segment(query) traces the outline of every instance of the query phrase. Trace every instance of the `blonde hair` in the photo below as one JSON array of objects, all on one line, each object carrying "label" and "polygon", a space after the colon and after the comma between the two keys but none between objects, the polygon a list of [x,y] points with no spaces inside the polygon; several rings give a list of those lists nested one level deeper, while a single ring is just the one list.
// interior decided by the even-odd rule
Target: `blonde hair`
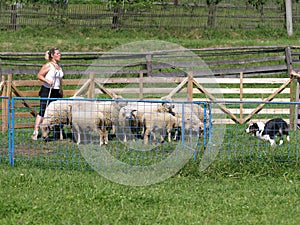
[{"label": "blonde hair", "polygon": [[45,56],[45,60],[50,61],[49,51],[46,51]]}]

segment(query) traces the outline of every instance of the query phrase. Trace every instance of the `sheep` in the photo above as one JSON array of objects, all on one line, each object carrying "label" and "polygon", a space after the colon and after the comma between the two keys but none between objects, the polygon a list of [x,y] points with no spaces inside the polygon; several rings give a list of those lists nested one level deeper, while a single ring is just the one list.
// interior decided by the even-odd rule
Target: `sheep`
[{"label": "sheep", "polygon": [[118,129],[117,133],[119,137],[123,139],[124,142],[127,142],[128,136],[133,136],[135,132],[135,129],[138,128],[138,121],[135,115],[136,110],[132,110],[132,109],[125,106],[126,107],[121,108],[119,112],[118,125]]},{"label": "sheep", "polygon": [[43,121],[40,126],[42,132],[42,136],[45,140],[48,138],[49,132],[55,128],[57,126],[61,127],[60,128],[60,140],[64,139],[63,138],[62,126],[64,125],[68,125],[69,124],[71,120],[70,119],[71,115],[70,114],[70,107],[72,103],[72,101],[68,100],[57,100],[51,102],[46,109],[45,112]]},{"label": "sheep", "polygon": [[96,101],[95,104],[97,104],[98,110],[104,114],[104,117],[110,119],[112,122],[112,128],[111,132],[112,134],[116,134],[116,126],[118,123],[119,114],[120,110],[128,104],[126,101],[121,101],[115,100],[117,101]]},{"label": "sheep", "polygon": [[77,133],[77,144],[78,146],[81,142],[81,133],[83,132],[84,133],[89,130],[93,131],[98,133],[100,146],[104,144],[108,144],[108,133],[112,126],[112,121],[108,118],[105,117],[104,113],[100,112],[101,108],[99,108],[100,104],[95,104],[95,102],[89,101],[85,101],[83,102],[77,103],[72,105],[72,111],[71,109],[72,115],[72,124],[73,128]]},{"label": "sheep", "polygon": [[[186,134],[190,134],[195,133],[199,136],[204,130],[204,122],[205,120],[204,115],[204,111],[200,106],[196,104],[176,103],[172,103],[172,111],[177,118],[179,118],[183,119],[184,124],[185,132],[189,132]],[[175,132],[174,140],[176,140],[177,139],[178,131]],[[180,125],[179,128],[182,128],[182,125]],[[206,129],[208,125],[206,123]]]},{"label": "sheep", "polygon": [[143,127],[143,116],[145,113],[149,113],[164,112],[172,113],[170,104],[166,102],[159,103],[147,102],[128,102],[128,104],[120,111],[119,116],[119,121],[118,125],[119,125],[120,134],[123,134],[123,141],[126,142],[127,140],[128,133],[133,134],[138,138],[139,132]]},{"label": "sheep", "polygon": [[155,131],[160,131],[160,138],[163,143],[164,139],[165,132],[167,132],[168,138],[168,142],[171,142],[171,130],[176,127],[181,123],[180,119],[174,116],[169,113],[164,112],[162,113],[144,113],[142,117],[143,122],[144,126],[143,131],[144,129],[144,144],[148,144],[148,136],[153,133],[153,138],[154,142],[156,140]]},{"label": "sheep", "polygon": [[[58,100],[50,102],[45,111],[44,117],[43,121],[40,126],[42,134],[42,137],[46,140],[48,139],[49,133],[57,127],[59,127],[60,131],[60,140],[63,140],[63,129],[62,129],[64,125],[71,125],[71,106],[76,102],[80,102],[83,100],[75,100],[74,98],[59,100]],[[78,97],[79,99],[83,99],[82,97]]]}]

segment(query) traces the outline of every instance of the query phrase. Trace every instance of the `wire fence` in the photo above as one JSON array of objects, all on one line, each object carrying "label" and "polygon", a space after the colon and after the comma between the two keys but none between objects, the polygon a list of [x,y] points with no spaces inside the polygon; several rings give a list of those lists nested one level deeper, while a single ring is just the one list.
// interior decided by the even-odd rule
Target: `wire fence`
[{"label": "wire fence", "polygon": [[[168,3],[157,3],[150,6],[139,6],[128,4],[117,7],[112,7],[105,4],[70,4],[66,5],[26,4],[12,4],[0,3],[0,29],[19,29],[29,26],[34,27],[39,26],[43,27],[56,26],[75,26],[79,27],[112,28],[120,28],[124,29],[135,28],[151,29],[152,28],[177,29],[205,29],[209,28],[228,29],[247,29],[268,28],[285,29],[286,25],[285,9],[284,5],[273,1],[268,1],[260,7],[253,6],[246,1],[226,0],[222,1],[213,8],[207,5],[205,0],[200,0],[196,3],[175,5]],[[293,18],[293,25],[296,30],[299,27],[300,23],[299,17],[300,3],[295,2],[292,6]]]},{"label": "wire fence", "polygon": [[[2,131],[0,150],[0,164],[72,170],[84,170],[95,169],[103,171],[142,169],[159,162],[164,169],[170,166],[169,160],[183,164],[190,160],[201,161],[202,165],[206,166],[216,160],[226,160],[261,161],[271,160],[282,162],[299,162],[299,129],[289,129],[288,135],[282,135],[282,142],[278,132],[282,131],[282,123],[276,124],[275,128],[268,128],[266,135],[262,136],[257,133],[246,132],[252,122],[243,124],[233,123],[228,123],[230,116],[221,110],[220,104],[230,108],[231,106],[243,104],[245,108],[261,104],[261,102],[217,102],[172,102],[157,100],[139,100],[105,99],[67,98],[54,101],[48,106],[44,121],[41,126],[40,133],[37,140],[31,140],[33,129],[25,125],[34,121],[34,117],[25,116],[21,118],[15,118],[16,110],[26,112],[27,108],[15,109],[14,105],[24,102],[37,101],[39,98],[27,98],[13,97],[11,101],[10,120],[1,125],[9,129]],[[276,106],[281,109],[299,106],[299,102],[269,102],[264,105],[262,112],[255,115],[252,121],[253,123],[264,122],[274,118],[282,118],[288,125],[290,117],[284,112],[271,116],[269,111],[273,111]],[[15,129],[13,125],[16,121],[24,124],[23,128]],[[274,140],[276,144],[271,141],[273,134],[276,136]],[[237,110],[230,113],[238,115]]]}]

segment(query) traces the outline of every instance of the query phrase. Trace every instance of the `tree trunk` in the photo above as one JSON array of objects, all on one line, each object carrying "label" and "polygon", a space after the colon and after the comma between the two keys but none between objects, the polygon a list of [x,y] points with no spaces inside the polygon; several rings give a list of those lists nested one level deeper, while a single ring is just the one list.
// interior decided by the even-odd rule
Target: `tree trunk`
[{"label": "tree trunk", "polygon": [[209,10],[208,17],[208,27],[212,28],[215,27],[215,20],[216,4],[214,3],[212,3],[208,5]]},{"label": "tree trunk", "polygon": [[119,8],[120,7],[116,6],[114,8],[114,15],[112,19],[112,27],[115,28],[118,26],[118,20]]}]

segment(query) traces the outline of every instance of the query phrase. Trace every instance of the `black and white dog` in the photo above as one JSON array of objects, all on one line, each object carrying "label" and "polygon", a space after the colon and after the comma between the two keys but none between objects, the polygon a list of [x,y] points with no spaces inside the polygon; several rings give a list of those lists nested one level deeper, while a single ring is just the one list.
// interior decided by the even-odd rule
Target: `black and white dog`
[{"label": "black and white dog", "polygon": [[268,120],[265,124],[262,122],[251,123],[247,129],[246,128],[246,133],[251,133],[255,136],[263,140],[269,141],[271,145],[272,146],[276,145],[275,138],[280,136],[280,140],[279,145],[283,145],[283,137],[285,134],[287,141],[290,141],[289,133],[289,129],[288,125],[283,119],[279,118]]}]

